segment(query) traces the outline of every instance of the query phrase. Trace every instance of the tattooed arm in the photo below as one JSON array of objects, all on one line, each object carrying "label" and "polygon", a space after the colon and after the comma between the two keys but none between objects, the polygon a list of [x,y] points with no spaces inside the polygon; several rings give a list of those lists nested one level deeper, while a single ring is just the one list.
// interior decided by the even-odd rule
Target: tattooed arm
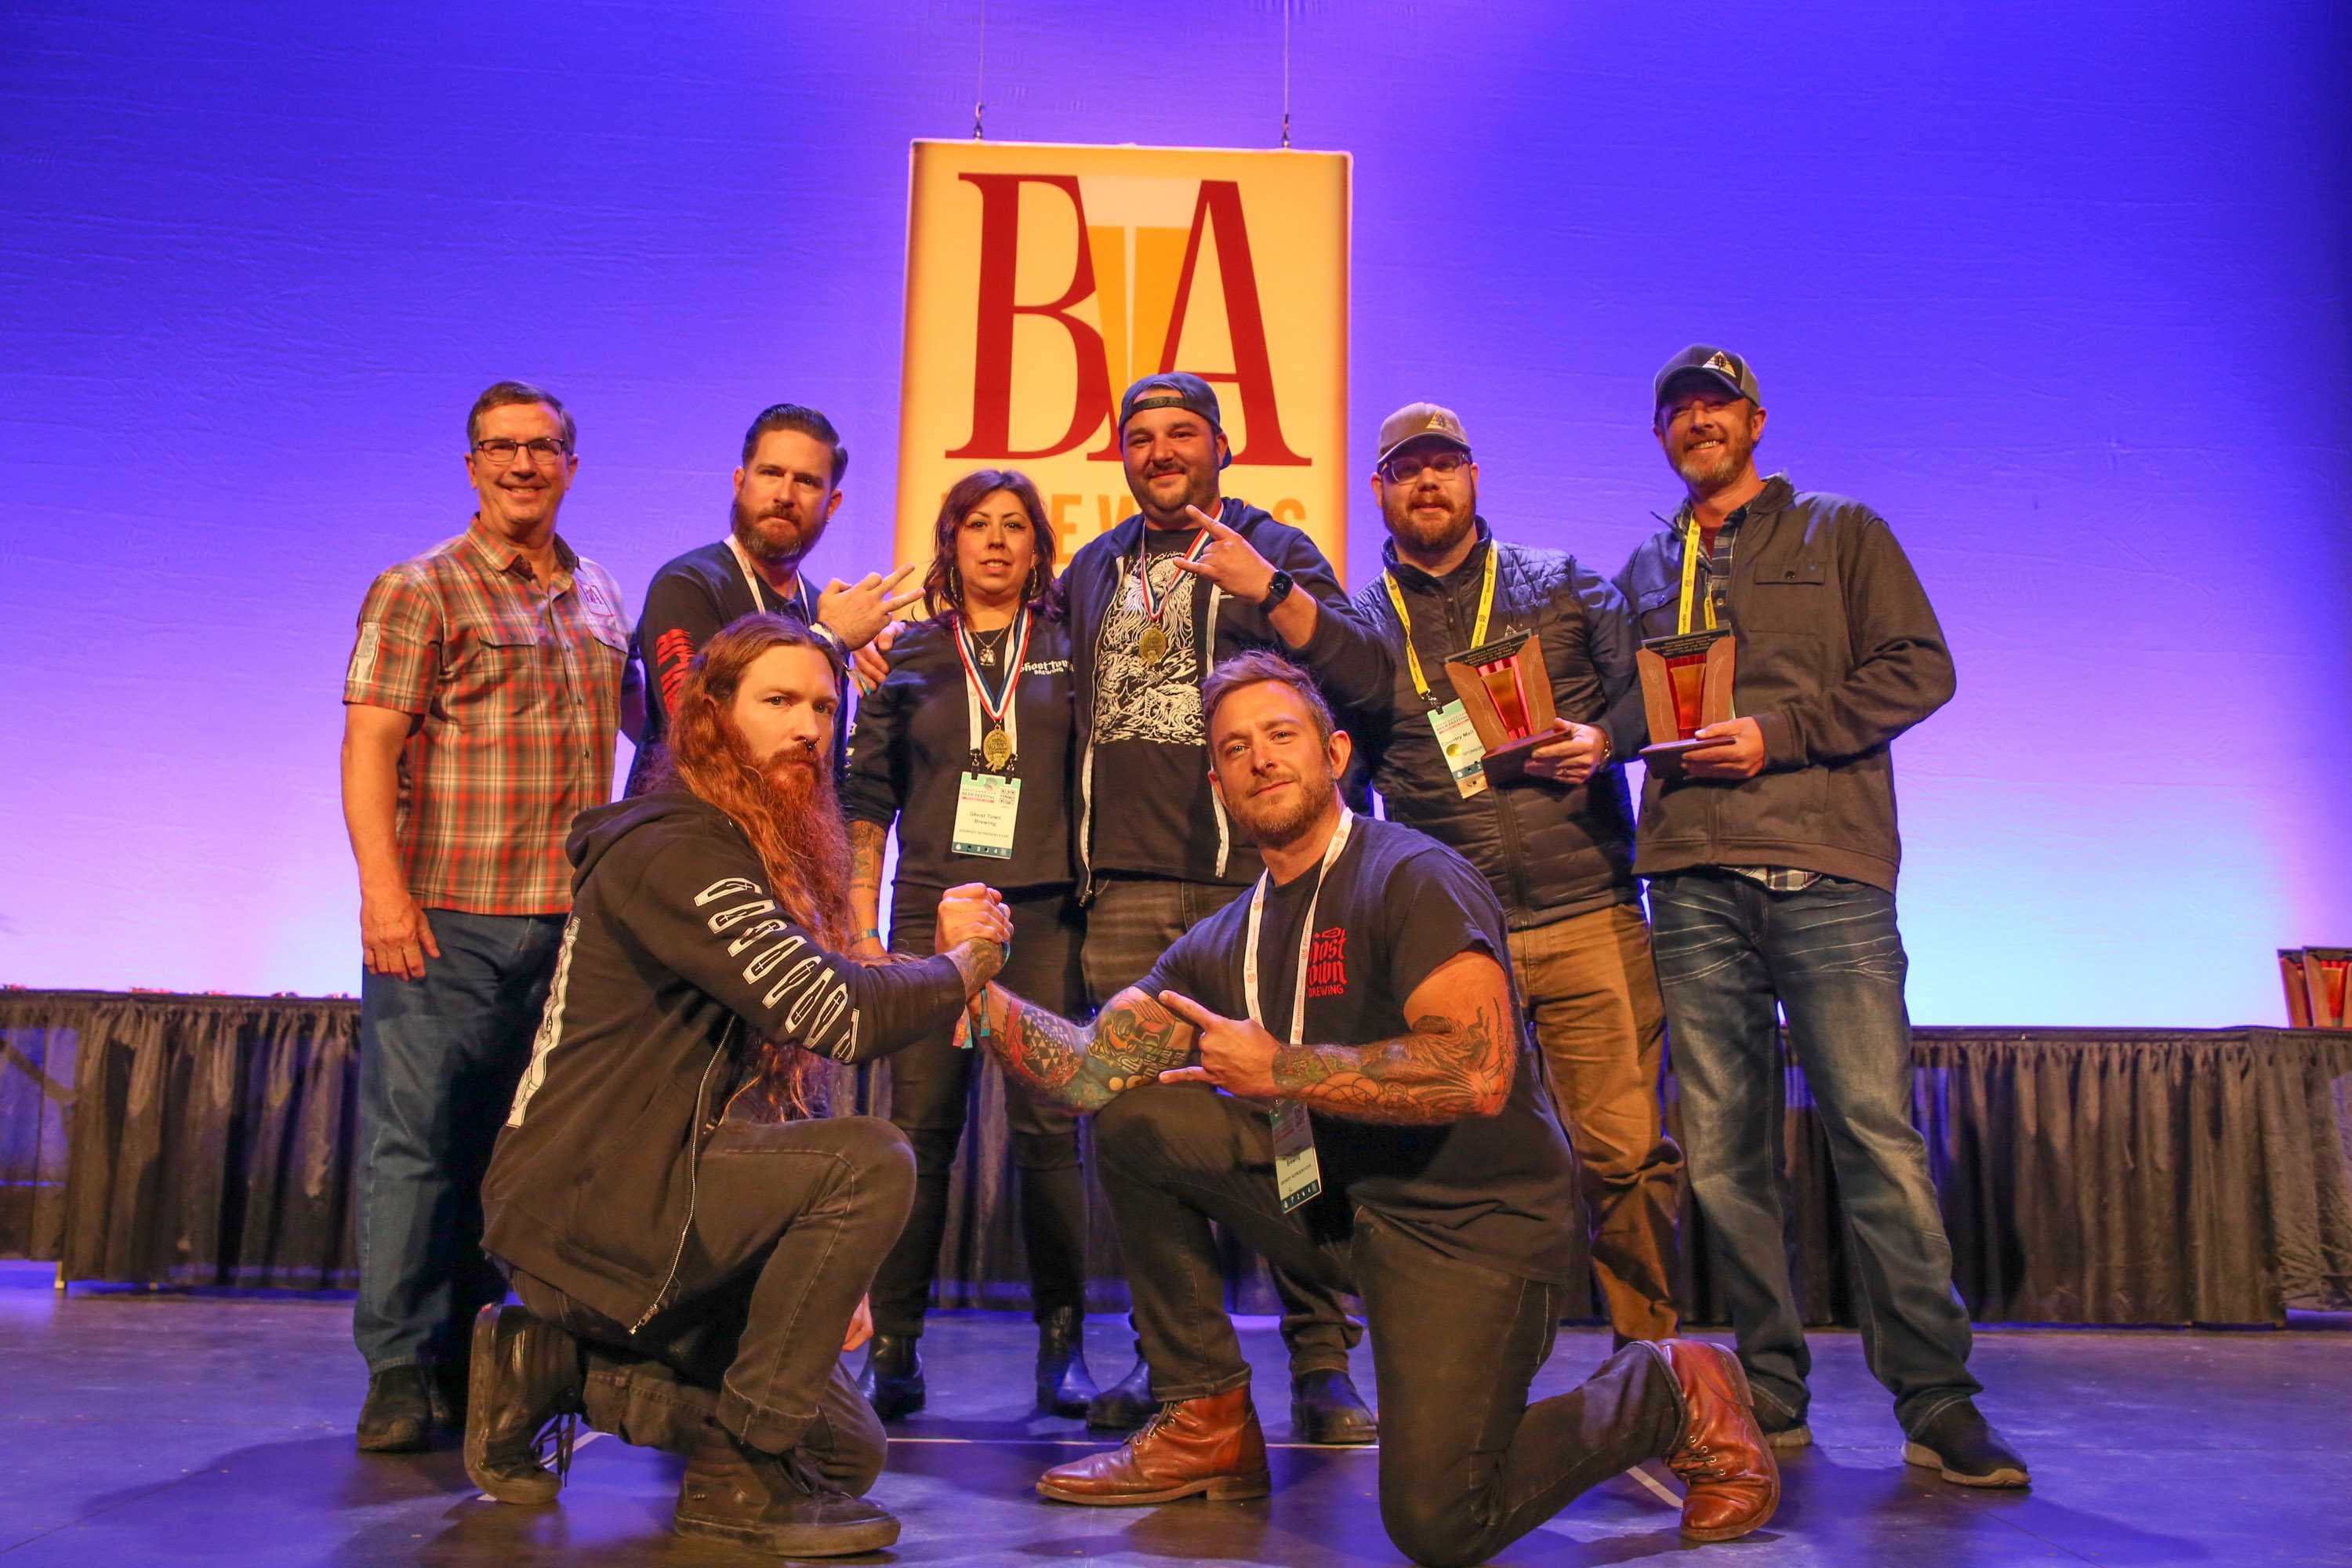
[{"label": "tattooed arm", "polygon": [[850,907],[860,934],[850,951],[860,958],[881,956],[884,950],[878,930],[878,910],[887,828],[875,823],[852,820],[847,826],[851,862],[848,892]]},{"label": "tattooed arm", "polygon": [[1316,1111],[1360,1121],[1402,1124],[1436,1124],[1497,1114],[1507,1099],[1516,1068],[1518,1031],[1507,978],[1494,957],[1467,949],[1439,965],[1414,988],[1405,1005],[1410,1033],[1364,1046],[1317,1045],[1286,1046],[1251,1020],[1222,1018],[1176,992],[1162,994],[1169,1009],[1197,1026],[1200,1065],[1162,1073],[1163,1081],[1206,1081],[1247,1100],[1295,1099]]},{"label": "tattooed arm", "polygon": [[1155,1081],[1160,1073],[1190,1060],[1194,1038],[1192,1026],[1133,986],[1118,994],[1090,1025],[1081,1026],[992,984],[984,997],[985,1042],[1006,1068],[1053,1100],[1085,1113],[1098,1110],[1118,1092]]}]

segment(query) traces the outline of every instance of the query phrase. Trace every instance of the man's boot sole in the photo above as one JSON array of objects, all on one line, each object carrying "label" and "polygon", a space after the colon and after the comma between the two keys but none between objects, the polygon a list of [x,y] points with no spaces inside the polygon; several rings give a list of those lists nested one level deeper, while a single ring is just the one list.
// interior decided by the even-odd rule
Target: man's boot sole
[{"label": "man's boot sole", "polygon": [[1972,1476],[1948,1468],[1935,1451],[1917,1443],[1906,1442],[1902,1455],[1906,1465],[1937,1470],[1943,1480],[1952,1484],[1987,1489],[2021,1489],[2031,1487],[2030,1474],[2020,1467],[2003,1467],[1982,1476]]},{"label": "man's boot sole", "polygon": [[856,1555],[888,1548],[899,1539],[900,1523],[891,1517],[864,1524],[821,1526],[758,1526],[698,1519],[679,1513],[674,1515],[673,1531],[680,1536],[719,1540],[754,1546],[775,1555],[790,1557],[824,1557]]},{"label": "man's boot sole", "polygon": [[500,1503],[520,1506],[539,1506],[554,1502],[562,1490],[562,1479],[535,1466],[532,1476],[504,1477],[488,1468],[487,1412],[492,1407],[491,1384],[495,1376],[498,1323],[502,1308],[494,1302],[478,1313],[470,1336],[467,1388],[467,1415],[464,1434],[464,1462],[468,1478],[482,1492]]},{"label": "man's boot sole", "polygon": [[1202,1495],[1211,1501],[1238,1501],[1263,1498],[1270,1495],[1270,1473],[1262,1471],[1254,1475],[1211,1477],[1153,1491],[1086,1495],[1066,1492],[1054,1488],[1042,1478],[1034,1486],[1039,1495],[1050,1500],[1077,1505],[1116,1507],[1153,1505]]},{"label": "man's boot sole", "polygon": [[[1741,1538],[1763,1527],[1776,1513],[1781,1492],[1777,1459],[1773,1459],[1771,1447],[1768,1439],[1759,1445],[1773,1466],[1771,1489],[1760,1512],[1751,1520],[1734,1526],[1697,1529],[1685,1523],[1680,1530],[1684,1538],[1697,1542],[1717,1542]],[[1751,1425],[1755,1425],[1753,1397],[1745,1370],[1734,1355],[1731,1362],[1740,1407],[1747,1415]]]}]

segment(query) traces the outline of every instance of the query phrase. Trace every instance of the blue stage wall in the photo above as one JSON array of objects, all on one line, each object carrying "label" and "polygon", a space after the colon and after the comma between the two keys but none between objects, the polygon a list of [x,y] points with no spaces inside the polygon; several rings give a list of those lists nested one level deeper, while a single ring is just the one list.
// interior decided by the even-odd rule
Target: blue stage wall
[{"label": "blue stage wall", "polygon": [[[1675,495],[1644,420],[1651,370],[1693,338],[1724,342],[1756,363],[1773,419],[1763,456],[1803,486],[1856,493],[1894,520],[1952,636],[1961,695],[1899,747],[1915,1013],[1925,1022],[2212,1025],[2280,1018],[2273,946],[2352,939],[2347,868],[2347,26],[2342,5],[1423,5],[1389,1],[1292,7],[1295,139],[1357,155],[1352,409],[1357,467],[1382,413],[1421,396],[1456,406],[1479,447],[1487,514],[1507,535],[1565,546],[1612,571]],[[785,396],[831,410],[853,449],[848,500],[820,564],[845,573],[884,555],[894,466],[907,142],[970,130],[978,6],[518,4],[491,7],[164,6],[16,0],[0,32],[0,981],[50,986],[355,990],[355,890],[336,802],[337,688],[359,596],[374,570],[462,526],[461,416],[480,385],[515,374],[557,388],[580,416],[583,459],[565,531],[638,596],[656,564],[720,529],[735,442],[752,410]],[[1280,125],[1282,10],[1269,4],[1137,8],[996,1],[988,7],[987,131],[995,139],[1270,145]],[[1355,513],[1351,578],[1373,570],[1380,526],[1367,501]]]}]

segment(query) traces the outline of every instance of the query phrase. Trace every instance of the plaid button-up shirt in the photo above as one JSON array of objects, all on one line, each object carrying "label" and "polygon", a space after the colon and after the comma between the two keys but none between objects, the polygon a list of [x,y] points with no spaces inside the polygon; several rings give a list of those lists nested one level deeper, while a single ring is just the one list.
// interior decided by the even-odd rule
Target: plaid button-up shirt
[{"label": "plaid button-up shirt", "polygon": [[[1695,585],[1695,602],[1712,602],[1718,619],[1727,618],[1727,608],[1738,527],[1747,515],[1745,506],[1730,513],[1716,534],[1711,552],[1700,556]],[[1773,892],[1798,892],[1812,887],[1822,877],[1820,872],[1787,867],[1736,866],[1722,868],[1761,884]],[[1673,520],[1677,537],[1686,540],[1691,510],[1687,501]]]},{"label": "plaid button-up shirt", "polygon": [[574,815],[611,799],[621,679],[629,636],[619,593],[609,574],[557,539],[553,581],[541,584],[520,552],[487,531],[478,516],[464,533],[379,574],[365,596],[344,686],[344,701],[394,709],[417,718],[400,760],[397,836],[407,888],[421,905],[488,914],[557,914],[570,908],[570,870],[562,845]]}]

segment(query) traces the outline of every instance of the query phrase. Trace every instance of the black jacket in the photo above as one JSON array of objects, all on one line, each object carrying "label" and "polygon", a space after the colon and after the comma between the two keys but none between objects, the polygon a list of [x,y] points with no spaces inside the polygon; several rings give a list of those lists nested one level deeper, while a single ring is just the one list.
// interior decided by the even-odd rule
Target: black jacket
[{"label": "black jacket", "polygon": [[531,1058],[483,1182],[484,1247],[621,1323],[637,1327],[677,1298],[677,1268],[694,1208],[698,1156],[734,1093],[751,1079],[759,1039],[797,1044],[843,1061],[866,1060],[950,1028],[965,995],[950,959],[868,967],[827,951],[767,897],[761,863],[742,833],[720,812],[686,792],[665,790],[581,814],[566,845],[575,868],[573,907]]},{"label": "black jacket", "polygon": [[[1757,719],[1767,746],[1764,772],[1738,784],[1683,780],[1663,767],[1646,770],[1636,870],[1645,878],[1698,866],[1772,866],[1814,870],[1895,890],[1900,856],[1890,742],[1948,701],[1955,690],[1955,670],[1941,628],[1919,582],[1885,521],[1859,501],[1832,494],[1794,491],[1785,476],[1774,475],[1741,515],[1733,543],[1727,617],[1736,636],[1734,714]],[[1676,632],[1684,538],[1672,523],[1637,548],[1616,580],[1645,639]]]},{"label": "black jacket", "polygon": [[[1307,668],[1337,711],[1357,710],[1385,697],[1389,679],[1387,647],[1351,609],[1333,571],[1309,536],[1230,496],[1223,500],[1219,520],[1244,536],[1273,566],[1292,575],[1295,592],[1310,595],[1320,606],[1316,629],[1305,649],[1290,649],[1259,606],[1231,601],[1212,585],[1206,616],[1216,630],[1200,675],[1204,685],[1215,663],[1255,647],[1269,647]],[[1114,595],[1120,592],[1142,543],[1145,521],[1138,513],[1077,550],[1064,577],[1079,752],[1075,839],[1081,898],[1092,897],[1091,839],[1096,802],[1092,774],[1099,637]],[[1167,870],[1171,879],[1244,882],[1255,879],[1263,865],[1254,845],[1234,843],[1234,832],[1220,804],[1213,803],[1219,842],[1194,846],[1190,864]],[[1207,748],[1202,747],[1200,790],[1209,793]]]},{"label": "black jacket", "polygon": [[1074,877],[1068,816],[1073,773],[1073,723],[1066,624],[1043,613],[1034,615],[1013,712],[1017,748],[1011,770],[1022,786],[1012,860],[953,854],[952,835],[962,773],[980,765],[971,758],[973,703],[952,630],[934,619],[913,624],[890,649],[888,676],[858,707],[842,796],[848,820],[898,829],[893,908],[913,897],[978,879],[1004,891],[1068,888]]},{"label": "black jacket", "polygon": [[[1383,547],[1384,561],[1404,597],[1430,699],[1419,694],[1403,651],[1404,632],[1383,580],[1374,579],[1354,595],[1357,612],[1386,638],[1393,649],[1391,689],[1354,727],[1391,818],[1418,828],[1459,852],[1486,877],[1515,931],[1635,900],[1632,809],[1622,762],[1645,742],[1632,630],[1623,602],[1609,583],[1564,552],[1495,542],[1481,518],[1477,543],[1462,564],[1442,581],[1399,559],[1392,541]],[[1612,762],[1580,786],[1529,777],[1464,799],[1451,776],[1426,714],[1456,698],[1442,663],[1472,644],[1488,551],[1496,552],[1496,576],[1487,640],[1530,631],[1540,638],[1559,716],[1605,730]]]}]

